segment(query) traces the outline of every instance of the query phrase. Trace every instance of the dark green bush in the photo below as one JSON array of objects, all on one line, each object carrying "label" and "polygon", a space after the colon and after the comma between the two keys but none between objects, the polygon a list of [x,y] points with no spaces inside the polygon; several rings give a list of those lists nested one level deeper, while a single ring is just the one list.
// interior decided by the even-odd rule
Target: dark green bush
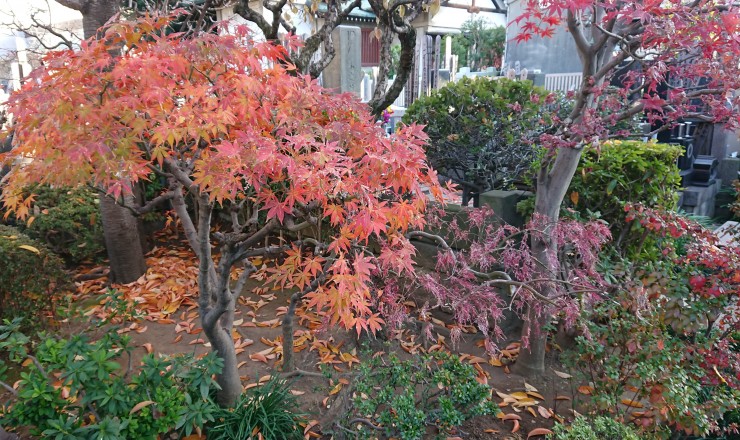
[{"label": "dark green bush", "polygon": [[583,217],[604,219],[610,226],[614,245],[622,255],[634,257],[639,250],[650,250],[649,243],[645,243],[647,235],[637,222],[626,222],[625,203],[639,203],[647,207],[669,210],[675,209],[678,198],[677,192],[680,187],[680,177],[676,162],[682,151],[680,146],[651,142],[629,141],[611,141],[603,144],[599,147],[588,147],[584,152],[563,206],[578,212]]},{"label": "dark green bush", "polygon": [[[221,370],[222,362],[213,352],[198,360],[191,355],[168,357],[146,355],[136,369],[130,369],[131,349],[128,336],[109,330],[98,340],[92,340],[86,334],[75,335],[68,339],[58,339],[47,334],[38,345],[32,348],[29,339],[19,331],[20,319],[0,325],[0,350],[8,353],[11,361],[22,365],[17,395],[10,407],[0,413],[0,425],[8,427],[27,427],[31,434],[50,439],[71,440],[102,439],[121,440],[166,438],[157,436],[177,431],[187,436],[212,421],[218,408],[211,396],[217,385],[212,377]],[[5,366],[0,360],[0,380]],[[121,365],[128,362],[128,368]]]},{"label": "dark green bush", "polygon": [[530,144],[550,118],[542,109],[548,93],[543,88],[535,87],[528,81],[515,81],[501,78],[496,80],[464,78],[432,92],[431,96],[418,99],[409,108],[403,118],[404,123],[414,122],[426,125],[425,131],[430,137],[427,153],[428,159],[441,175],[461,184],[478,193],[493,189],[503,189],[520,179],[529,169],[537,151]]},{"label": "dark green bush", "polygon": [[216,420],[208,430],[208,438],[219,440],[248,440],[256,437],[257,431],[267,440],[287,440],[304,438],[303,429],[300,424],[305,421],[304,415],[297,412],[298,404],[296,397],[290,393],[289,383],[274,375],[270,380],[261,386],[249,389],[242,395],[234,408],[221,408],[216,415]]},{"label": "dark green bush", "polygon": [[52,188],[43,184],[29,189],[29,193],[35,194],[35,199],[32,222],[30,218],[27,226],[19,224],[30,237],[47,243],[50,249],[60,256],[69,264],[77,264],[83,261],[96,259],[104,250],[102,223],[99,214],[99,207],[98,196],[94,191],[84,188],[75,189],[61,188]]},{"label": "dark green bush", "polygon": [[62,260],[41,243],[28,237],[16,228],[0,224],[0,318],[25,317],[28,326],[43,324],[54,309],[54,294],[70,287],[69,276],[64,270]]},{"label": "dark green bush", "polygon": [[460,362],[457,356],[446,353],[436,352],[419,356],[407,361],[402,361],[392,354],[386,357],[378,356],[360,364],[359,376],[356,380],[353,409],[346,417],[348,424],[358,417],[376,423],[379,430],[362,423],[353,424],[347,428],[356,432],[358,438],[377,438],[381,431],[386,437],[407,440],[424,438],[428,426],[436,426],[441,433],[451,433],[454,428],[473,416],[494,414],[499,410],[490,400],[490,387],[476,382],[477,373],[471,365]]}]

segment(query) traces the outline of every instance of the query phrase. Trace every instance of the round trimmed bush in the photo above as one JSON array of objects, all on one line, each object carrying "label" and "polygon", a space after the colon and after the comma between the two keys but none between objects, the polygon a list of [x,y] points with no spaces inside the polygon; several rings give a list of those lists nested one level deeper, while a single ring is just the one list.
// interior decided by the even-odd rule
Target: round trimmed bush
[{"label": "round trimmed bush", "polygon": [[409,107],[403,118],[404,123],[414,122],[426,125],[424,131],[431,137],[426,152],[431,164],[439,173],[475,193],[496,189],[506,189],[514,182],[522,179],[529,170],[537,154],[531,143],[549,119],[549,115],[543,111],[549,92],[533,85],[530,81],[519,81],[500,78],[494,80],[483,78],[474,79],[464,78],[435,91],[429,96],[418,99]]},{"label": "round trimmed bush", "polygon": [[34,326],[43,324],[44,320],[39,318],[45,317],[52,312],[54,303],[54,293],[69,287],[68,276],[64,270],[63,261],[43,244],[36,240],[31,239],[16,228],[0,224],[0,294],[0,319],[23,317],[27,326]]}]

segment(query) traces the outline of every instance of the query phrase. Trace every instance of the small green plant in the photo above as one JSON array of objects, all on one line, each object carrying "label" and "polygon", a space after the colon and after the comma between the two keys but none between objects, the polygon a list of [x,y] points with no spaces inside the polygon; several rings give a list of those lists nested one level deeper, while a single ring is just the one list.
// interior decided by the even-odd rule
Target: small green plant
[{"label": "small green plant", "polygon": [[303,430],[300,424],[305,421],[304,415],[295,411],[298,406],[296,397],[290,393],[289,383],[274,375],[269,381],[262,385],[248,390],[241,396],[234,408],[222,408],[216,415],[216,420],[208,430],[208,438],[220,440],[246,440],[255,438],[259,432],[265,440],[297,440],[303,438]]},{"label": "small green plant", "polygon": [[86,260],[93,260],[99,257],[104,250],[103,233],[102,223],[99,214],[99,204],[98,197],[93,190],[82,188],[75,189],[63,188],[53,188],[47,185],[37,185],[28,189],[28,193],[32,193],[36,196],[35,200],[33,217],[26,222],[27,226],[18,225],[32,238],[45,242],[53,252],[60,256],[69,264],[77,264]]},{"label": "small green plant", "polygon": [[13,227],[0,225],[0,285],[0,318],[25,317],[24,325],[26,329],[43,327],[49,320],[49,316],[54,312],[55,295],[70,287],[67,274],[64,270],[63,262],[43,244],[30,238]]},{"label": "small green plant", "polygon": [[[15,397],[10,405],[0,416],[0,426],[28,427],[30,434],[56,440],[112,439],[155,439],[159,435],[176,430],[188,435],[214,420],[217,408],[210,395],[217,387],[213,376],[221,371],[222,361],[212,353],[196,360],[192,355],[169,357],[145,355],[135,372],[131,367],[131,350],[128,336],[118,334],[114,329],[107,332],[98,340],[91,340],[85,333],[65,339],[57,339],[46,334],[35,347],[26,335],[20,332],[20,318],[0,324],[0,350],[7,352],[10,360],[22,367]],[[121,367],[122,358],[126,360],[128,368]],[[13,389],[7,383],[0,382],[8,390]],[[0,363],[0,374],[7,365]]]},{"label": "small green plant", "polygon": [[570,425],[556,424],[553,429],[553,433],[547,437],[553,440],[641,440],[632,428],[610,418],[603,416],[598,416],[592,419],[581,416],[576,418]]},{"label": "small green plant", "polygon": [[490,387],[476,382],[476,373],[472,366],[461,363],[457,357],[447,353],[436,352],[405,361],[400,360],[395,354],[374,357],[360,365],[354,393],[353,408],[344,421],[347,430],[354,432],[358,438],[374,438],[382,431],[386,436],[409,440],[424,438],[428,426],[435,426],[442,437],[471,417],[496,413],[498,409],[490,399]]}]

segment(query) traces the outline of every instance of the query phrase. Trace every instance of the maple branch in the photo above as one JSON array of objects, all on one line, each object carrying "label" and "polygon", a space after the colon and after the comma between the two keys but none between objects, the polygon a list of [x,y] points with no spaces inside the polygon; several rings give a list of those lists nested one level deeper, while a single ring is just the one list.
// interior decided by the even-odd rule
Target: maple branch
[{"label": "maple branch", "polygon": [[433,241],[438,244],[438,246],[447,251],[452,250],[451,248],[444,238],[439,235],[433,234],[427,232],[421,231],[411,231],[406,234],[406,238],[410,239],[416,237],[420,237],[428,239]]},{"label": "maple branch", "polygon": [[177,185],[173,190],[174,196],[173,194],[172,204],[180,220],[188,242],[198,258],[200,258],[200,245],[198,235],[194,224],[187,210],[181,185]]},{"label": "maple branch", "polygon": [[[199,15],[198,19],[195,25],[194,32],[198,32],[201,28],[206,15],[208,10],[211,6],[212,0],[205,0],[205,2],[201,8],[200,7]],[[197,6],[195,9],[198,10]]]},{"label": "maple branch", "polygon": [[241,2],[236,5],[234,9],[235,13],[239,15],[245,19],[254,23],[258,26],[265,36],[269,35],[271,32],[271,27],[270,25],[263,15],[252,9],[249,5],[249,0],[241,0]]},{"label": "maple branch", "polygon": [[36,13],[30,15],[30,17],[34,24],[34,26],[45,31],[58,38],[59,38],[60,42],[53,46],[49,46],[44,42],[43,38],[30,31],[30,29],[20,29],[25,33],[34,38],[47,50],[54,50],[61,46],[66,46],[69,50],[74,50],[74,44],[65,36],[60,32],[52,27],[53,26],[41,23],[36,17]]},{"label": "maple branch", "polygon": [[[320,29],[304,41],[304,45],[295,61],[295,65],[301,72],[308,73],[313,77],[317,77],[331,61],[334,57],[335,51],[331,34],[338,24],[342,22],[347,18],[351,11],[360,6],[362,0],[352,0],[345,8],[336,13],[336,6],[330,10],[334,13],[325,19],[324,23]],[[312,64],[311,59],[321,46],[323,42],[324,48],[321,58]]]},{"label": "maple branch", "polygon": [[135,215],[139,216],[153,211],[157,207],[161,204],[167,201],[172,200],[175,196],[174,191],[168,191],[156,197],[142,206],[140,207],[131,207]]},{"label": "maple branch", "polygon": [[0,381],[0,386],[1,386],[9,392],[15,396],[18,396],[18,391],[13,388],[8,384],[2,381]]},{"label": "maple branch", "polygon": [[174,159],[168,157],[164,159],[164,164],[172,175],[189,191],[198,192],[198,186],[190,179],[189,175],[182,170],[175,161]]},{"label": "maple branch", "polygon": [[286,215],[283,225],[284,228],[291,232],[298,232],[308,228],[317,224],[317,218],[313,217],[309,217],[309,219],[297,224],[294,222],[294,216]]},{"label": "maple branch", "polygon": [[586,58],[592,55],[592,48],[587,41],[580,25],[577,23],[575,15],[572,10],[568,9],[567,16],[567,27],[575,42],[580,57],[584,65],[588,64]]}]

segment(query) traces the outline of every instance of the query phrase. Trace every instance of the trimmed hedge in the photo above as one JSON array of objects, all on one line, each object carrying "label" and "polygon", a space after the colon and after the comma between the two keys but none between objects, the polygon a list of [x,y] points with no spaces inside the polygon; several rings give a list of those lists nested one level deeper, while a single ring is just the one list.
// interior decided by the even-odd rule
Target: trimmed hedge
[{"label": "trimmed hedge", "polygon": [[537,154],[531,143],[536,133],[549,121],[549,114],[542,110],[549,93],[541,88],[533,86],[530,81],[517,81],[501,78],[493,80],[482,78],[474,79],[464,78],[435,91],[430,96],[417,99],[408,109],[403,118],[404,124],[414,122],[426,125],[424,130],[431,138],[426,150],[430,163],[440,174],[478,193],[494,189],[509,189],[512,182],[522,179]]},{"label": "trimmed hedge", "polygon": [[592,146],[585,149],[563,206],[576,211],[583,217],[598,217],[609,223],[615,246],[623,255],[632,256],[643,238],[643,233],[636,222],[629,223],[625,221],[624,204],[629,203],[639,203],[649,207],[670,210],[676,210],[681,179],[676,163],[683,150],[681,146],[654,142],[626,141],[607,141],[599,147]]},{"label": "trimmed hedge", "polygon": [[43,244],[30,238],[13,227],[0,225],[0,285],[0,320],[23,317],[27,327],[43,326],[44,318],[54,310],[54,293],[69,287],[68,275],[64,270],[63,261]]}]

